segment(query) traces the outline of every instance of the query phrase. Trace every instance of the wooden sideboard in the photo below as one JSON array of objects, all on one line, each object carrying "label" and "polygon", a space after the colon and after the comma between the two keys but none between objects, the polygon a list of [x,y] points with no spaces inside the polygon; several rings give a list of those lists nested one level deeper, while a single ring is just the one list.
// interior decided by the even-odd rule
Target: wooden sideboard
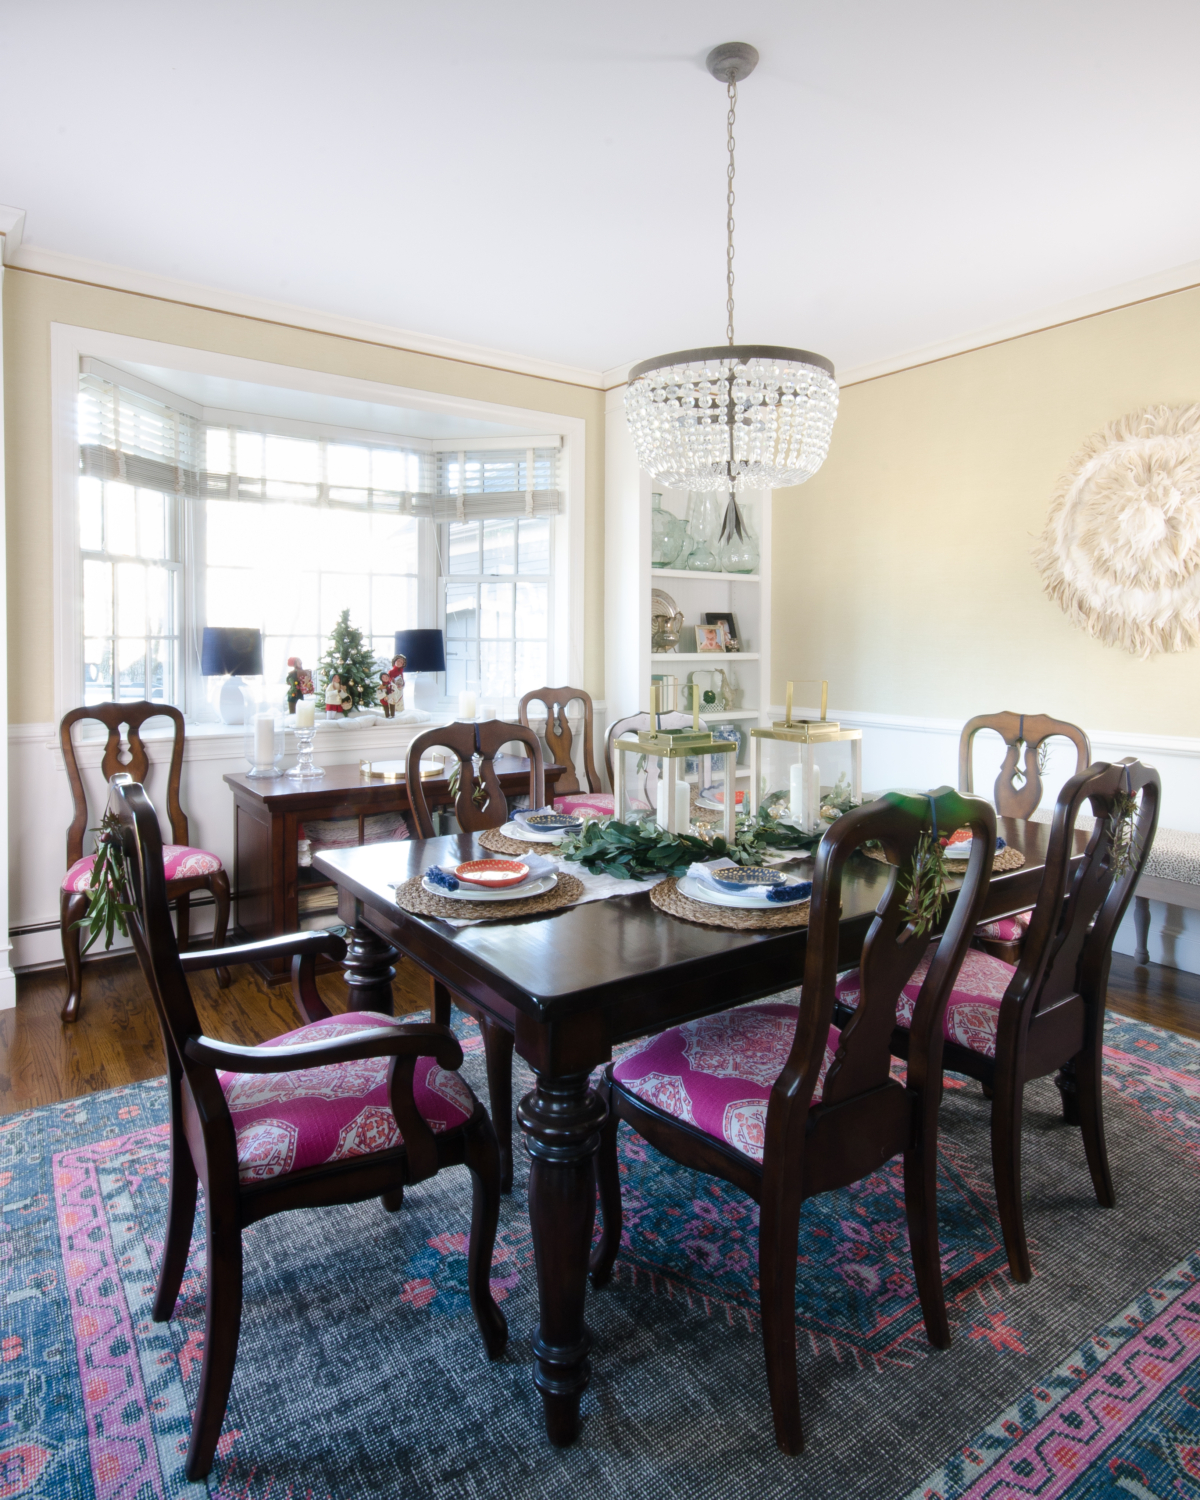
[{"label": "wooden sideboard", "polygon": [[[230,942],[249,941],[296,931],[300,927],[299,894],[303,887],[332,884],[314,868],[298,866],[297,853],[300,826],[310,819],[358,818],[358,844],[364,843],[364,820],[377,813],[410,810],[404,778],[388,781],[366,778],[356,764],[326,767],[322,778],[300,781],[284,775],[274,778],[252,778],[240,772],[224,775],[234,797],[235,835],[233,929]],[[495,762],[502,789],[510,797],[528,794],[528,761],[512,756],[497,756]],[[423,781],[429,803],[444,806],[453,803],[446,777]],[[553,801],[554,787],[566,768],[548,763],[544,768],[547,805]],[[285,960],[263,974],[272,982],[282,982],[290,974]]]}]

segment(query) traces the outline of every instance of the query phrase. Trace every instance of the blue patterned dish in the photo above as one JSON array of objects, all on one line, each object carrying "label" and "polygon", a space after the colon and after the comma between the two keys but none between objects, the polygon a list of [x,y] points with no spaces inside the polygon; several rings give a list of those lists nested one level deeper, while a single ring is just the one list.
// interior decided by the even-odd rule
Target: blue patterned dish
[{"label": "blue patterned dish", "polygon": [[785,884],[786,876],[780,871],[761,866],[747,866],[708,870],[708,875],[720,888],[734,892],[741,892],[754,887],[775,887]]},{"label": "blue patterned dish", "polygon": [[526,810],[519,810],[514,815],[514,820],[536,830],[544,832],[572,829],[576,829],[582,826],[582,821],[578,816],[553,812],[530,812]]}]

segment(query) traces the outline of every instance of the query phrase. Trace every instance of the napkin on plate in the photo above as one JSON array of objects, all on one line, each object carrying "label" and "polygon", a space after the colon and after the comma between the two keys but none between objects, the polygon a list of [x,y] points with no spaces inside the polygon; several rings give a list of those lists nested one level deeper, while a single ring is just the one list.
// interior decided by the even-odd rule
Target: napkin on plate
[{"label": "napkin on plate", "polygon": [[[974,839],[968,836],[964,839],[952,838],[945,848],[944,853],[946,857],[955,860],[968,858],[971,852]],[[996,852],[998,853],[1006,847],[1006,842],[1003,838],[998,836],[996,840]]]},{"label": "napkin on plate", "polygon": [[[458,865],[467,861],[448,859],[439,866],[430,867],[423,873],[436,885],[445,885],[445,889],[473,889],[486,890],[486,887],[472,887],[458,881],[453,873]],[[550,859],[536,854],[520,855],[520,862],[528,866],[529,874],[518,884],[503,888],[510,891],[518,891],[528,882],[554,872],[555,867]],[[446,883],[446,876],[453,884]]]},{"label": "napkin on plate", "polygon": [[[691,865],[688,873],[702,885],[705,890],[724,899],[737,901],[740,895],[721,887],[713,877],[713,872],[737,866],[729,857]],[[747,887],[739,894],[743,897],[768,897],[773,900],[789,900],[802,899],[811,892],[811,882],[800,881],[795,875],[785,873],[786,884],[774,887]],[[778,895],[769,895],[773,891],[778,891]],[[799,888],[804,887],[803,893]]]}]

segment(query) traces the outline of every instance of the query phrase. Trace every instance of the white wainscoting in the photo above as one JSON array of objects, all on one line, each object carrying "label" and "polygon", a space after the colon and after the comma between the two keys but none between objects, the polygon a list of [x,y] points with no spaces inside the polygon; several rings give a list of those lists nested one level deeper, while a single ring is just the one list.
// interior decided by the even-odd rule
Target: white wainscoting
[{"label": "white wainscoting", "polygon": [[[829,707],[829,717],[863,731],[863,774],[865,791],[899,787],[926,789],[941,785],[957,786],[960,720],[880,714]],[[1139,734],[1086,727],[1096,760],[1112,761],[1133,755],[1157,769],[1162,780],[1163,800],[1160,821],[1163,827],[1200,832],[1200,738]],[[1151,902],[1150,960],[1200,974],[1200,911]],[[977,791],[990,796],[1004,752],[1000,737],[985,731],[976,738],[972,777]],[[1074,751],[1067,741],[1053,741],[1045,777],[1044,807],[1051,806],[1062,784],[1074,771]],[[1115,951],[1132,955],[1135,949],[1132,907],[1116,937]],[[820,707],[794,707],[794,716],[818,717]],[[783,718],[783,706],[772,707],[771,718]]]}]

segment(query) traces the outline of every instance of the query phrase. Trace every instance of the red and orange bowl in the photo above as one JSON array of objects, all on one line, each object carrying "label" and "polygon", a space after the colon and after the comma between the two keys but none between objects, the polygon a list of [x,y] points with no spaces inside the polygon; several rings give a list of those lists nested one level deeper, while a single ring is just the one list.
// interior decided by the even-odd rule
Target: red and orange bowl
[{"label": "red and orange bowl", "polygon": [[454,873],[460,882],[493,890],[503,890],[522,883],[529,875],[529,866],[519,860],[497,858],[469,861],[457,866]]}]

